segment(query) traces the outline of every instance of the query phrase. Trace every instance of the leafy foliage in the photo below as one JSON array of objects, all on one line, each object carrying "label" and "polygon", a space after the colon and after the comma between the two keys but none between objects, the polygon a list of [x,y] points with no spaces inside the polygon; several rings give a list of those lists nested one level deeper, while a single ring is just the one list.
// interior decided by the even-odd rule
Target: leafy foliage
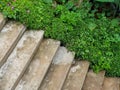
[{"label": "leafy foliage", "polygon": [[[111,19],[113,20],[106,18],[106,17],[104,13],[98,15],[98,19],[94,18],[94,13],[89,13],[91,6],[91,4],[86,2],[78,9],[80,10],[70,11],[64,7],[66,6],[60,5],[58,5],[54,13],[58,15],[57,16],[52,22],[53,22],[51,28],[47,29],[45,34],[47,38],[48,37],[49,37],[60,40],[64,43],[62,44],[70,48],[68,49],[76,52],[76,57],[80,59],[82,59],[89,60],[91,63],[91,68],[93,68],[97,73],[99,70],[103,70],[103,69],[107,71],[107,75],[112,76],[120,76],[120,71],[119,67],[120,63],[120,57],[118,56],[116,56],[116,52],[119,53],[120,53],[120,43],[119,39],[120,35],[120,30],[119,21],[116,19]],[[113,61],[114,63],[114,64],[112,63]]]},{"label": "leafy foliage", "polygon": [[[110,7],[106,8],[114,13],[114,17],[116,13],[117,15],[120,10],[120,0],[92,0],[95,1],[103,3],[101,4],[109,3],[112,8],[113,9],[109,8],[111,9],[108,8]],[[100,4],[99,6],[101,6]],[[107,4],[106,6],[108,6]]]},{"label": "leafy foliage", "polygon": [[97,0],[95,1],[104,2],[114,2],[114,0]]},{"label": "leafy foliage", "polygon": [[49,24],[50,22],[51,17],[52,19],[52,12],[50,8],[48,8],[52,5],[46,4],[41,0],[32,2],[34,1],[30,0],[1,0],[0,3],[1,6],[0,9],[3,13],[3,14],[9,18],[17,20],[25,24],[30,28],[36,29],[41,28],[45,28],[45,24]]},{"label": "leafy foliage", "polygon": [[[45,29],[45,37],[47,38],[51,38],[55,39],[60,40],[62,41],[62,45],[66,46],[68,49],[76,52],[76,58],[81,59],[87,60],[91,62],[91,68],[92,68],[97,72],[103,69],[107,71],[107,76],[120,76],[120,67],[119,69],[120,63],[120,27],[118,19],[110,19],[105,16],[105,13],[98,13],[96,18],[94,11],[95,12],[93,9],[91,12],[92,4],[87,1],[87,0],[83,2],[81,6],[80,7],[75,3],[79,0],[54,0],[55,2],[55,6],[54,4],[52,8],[52,0],[33,0],[35,1],[29,0],[20,0],[14,1],[8,0],[0,1],[0,8],[1,12],[8,17],[22,22],[26,24],[29,28],[40,29]],[[10,5],[7,4],[11,3],[10,4]],[[14,8],[11,7],[15,6],[14,7]]]}]

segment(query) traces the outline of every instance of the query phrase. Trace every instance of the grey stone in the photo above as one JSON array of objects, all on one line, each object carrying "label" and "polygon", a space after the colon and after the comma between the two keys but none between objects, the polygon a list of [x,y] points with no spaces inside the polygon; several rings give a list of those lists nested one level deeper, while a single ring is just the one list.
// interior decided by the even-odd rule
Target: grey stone
[{"label": "grey stone", "polygon": [[81,90],[85,79],[86,75],[88,71],[89,66],[89,62],[85,61],[76,61],[76,62],[71,68],[66,80],[63,86],[63,89],[61,90]]},{"label": "grey stone", "polygon": [[51,39],[47,39],[42,41],[38,51],[37,52],[32,61],[29,67],[26,71],[26,72],[20,81],[15,90],[38,90],[39,87],[42,81],[43,80],[46,73],[49,67],[56,52],[60,44],[60,43],[61,42],[57,41]]},{"label": "grey stone", "polygon": [[43,81],[43,82],[40,88],[38,89],[41,90],[61,90],[65,80],[68,72],[71,66],[72,62],[74,58],[74,53],[67,51],[67,49],[63,47],[60,47],[57,52],[54,58],[53,57],[53,62],[44,80]]},{"label": "grey stone", "polygon": [[0,33],[0,68],[2,66],[4,62],[5,62],[12,51],[21,37],[23,33],[25,30],[25,26],[24,26],[21,24],[16,22],[10,21],[12,22],[8,22],[4,27]]},{"label": "grey stone", "polygon": [[114,77],[115,78],[110,77],[106,77],[104,80],[103,86],[102,90],[120,90],[119,85],[119,79]]},{"label": "grey stone", "polygon": [[102,85],[104,80],[105,71],[102,71],[97,74],[95,73],[91,70],[87,73],[87,75],[85,81],[83,85],[83,86],[82,90],[101,90],[102,89]]},{"label": "grey stone", "polygon": [[6,62],[0,69],[0,90],[14,90],[15,87],[21,78],[24,72],[28,66],[31,61],[32,58],[38,48],[41,41],[43,37],[43,33],[45,32],[41,31],[28,31],[26,32],[25,32],[21,39],[18,43],[17,45],[11,54],[8,58]]}]

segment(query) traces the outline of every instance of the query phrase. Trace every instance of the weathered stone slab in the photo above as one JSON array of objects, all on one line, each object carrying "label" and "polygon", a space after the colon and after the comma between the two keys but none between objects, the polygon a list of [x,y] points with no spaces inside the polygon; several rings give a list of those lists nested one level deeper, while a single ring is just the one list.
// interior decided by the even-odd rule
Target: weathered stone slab
[{"label": "weathered stone slab", "polygon": [[87,73],[87,75],[85,81],[83,85],[83,86],[82,90],[101,90],[102,89],[102,85],[104,80],[105,71],[102,71],[97,74],[95,73],[91,70]]},{"label": "weathered stone slab", "polygon": [[61,47],[60,47],[57,52],[53,60],[53,62],[50,68],[50,69],[47,74],[45,78],[42,83],[41,88],[40,86],[39,90],[61,90],[61,89],[66,78],[66,77],[71,65],[74,58],[74,54],[71,52],[69,52],[65,49],[67,48]]},{"label": "weathered stone slab", "polygon": [[0,69],[0,90],[14,90],[14,88],[21,78],[24,72],[28,66],[34,54],[38,48],[43,36],[43,31],[28,31],[26,32],[25,32],[21,39],[18,43],[17,45],[11,54],[8,58],[6,62]]},{"label": "weathered stone slab", "polygon": [[120,77],[119,79],[119,90],[120,90]]},{"label": "weathered stone slab", "polygon": [[103,86],[102,90],[120,90],[119,85],[119,79],[118,78],[106,77],[104,80]]},{"label": "weathered stone slab", "polygon": [[3,27],[6,21],[5,17],[0,13],[0,32]]},{"label": "weathered stone slab", "polygon": [[81,90],[85,79],[86,75],[88,71],[89,66],[89,62],[85,61],[78,61],[75,63],[76,64],[72,66],[66,80],[63,86],[63,89],[61,90]]},{"label": "weathered stone slab", "polygon": [[33,59],[29,67],[26,71],[26,72],[20,81],[15,90],[38,90],[39,87],[42,81],[43,80],[46,73],[50,65],[55,54],[57,50],[60,45],[60,43],[61,42],[57,41],[51,39],[47,39],[42,41],[38,51],[34,58]]},{"label": "weathered stone slab", "polygon": [[119,90],[120,90],[120,76],[119,78]]},{"label": "weathered stone slab", "polygon": [[0,33],[0,67],[1,67],[8,57],[14,48],[21,37],[23,33],[25,30],[25,26],[24,26],[21,24],[16,22],[10,21],[12,22],[8,22],[5,26]]}]

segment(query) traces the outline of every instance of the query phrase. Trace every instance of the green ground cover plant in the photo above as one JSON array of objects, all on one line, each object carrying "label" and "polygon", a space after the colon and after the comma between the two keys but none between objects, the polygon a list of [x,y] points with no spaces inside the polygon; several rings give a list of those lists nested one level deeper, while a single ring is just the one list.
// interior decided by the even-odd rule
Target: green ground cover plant
[{"label": "green ground cover plant", "polygon": [[48,20],[52,17],[52,13],[51,9],[48,8],[52,6],[49,4],[46,5],[43,0],[36,0],[38,1],[34,0],[0,0],[0,9],[6,17],[11,18],[9,19],[14,19],[23,23],[24,25],[25,23],[28,27],[29,28],[35,28],[33,29],[44,28],[45,26],[46,25],[50,25],[48,24],[52,21]]},{"label": "green ground cover plant", "polygon": [[97,72],[101,70],[106,70],[106,75],[109,76],[116,76],[120,77],[120,32],[119,17],[113,18],[107,18],[105,12],[100,13],[96,13],[96,9],[92,10],[92,8],[93,4],[86,0],[79,6],[78,1],[80,0],[1,0],[0,3],[0,10],[4,15],[10,19],[14,19],[23,23],[27,25],[29,27],[27,28],[36,29],[41,29],[45,30],[45,37],[47,38],[51,38],[59,40],[63,43],[61,44],[65,46],[70,50],[75,51],[77,60],[81,60],[82,59],[87,60],[91,62],[91,68],[93,68],[95,72]]}]

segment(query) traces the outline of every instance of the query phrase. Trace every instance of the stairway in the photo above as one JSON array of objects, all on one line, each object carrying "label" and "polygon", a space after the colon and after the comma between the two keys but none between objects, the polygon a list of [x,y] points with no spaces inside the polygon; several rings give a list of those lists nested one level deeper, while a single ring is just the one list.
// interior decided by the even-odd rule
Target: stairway
[{"label": "stairway", "polygon": [[89,67],[90,63],[86,61],[75,61],[74,59],[75,53],[67,50],[64,46],[60,46],[60,41],[55,40],[51,39],[44,39],[44,31],[40,30],[34,31],[36,30],[26,30],[26,27],[18,22],[12,21],[7,21],[1,13],[0,15],[0,90],[120,90],[120,78],[105,77],[105,71],[102,71],[97,74],[95,73],[91,70],[89,70]]}]

